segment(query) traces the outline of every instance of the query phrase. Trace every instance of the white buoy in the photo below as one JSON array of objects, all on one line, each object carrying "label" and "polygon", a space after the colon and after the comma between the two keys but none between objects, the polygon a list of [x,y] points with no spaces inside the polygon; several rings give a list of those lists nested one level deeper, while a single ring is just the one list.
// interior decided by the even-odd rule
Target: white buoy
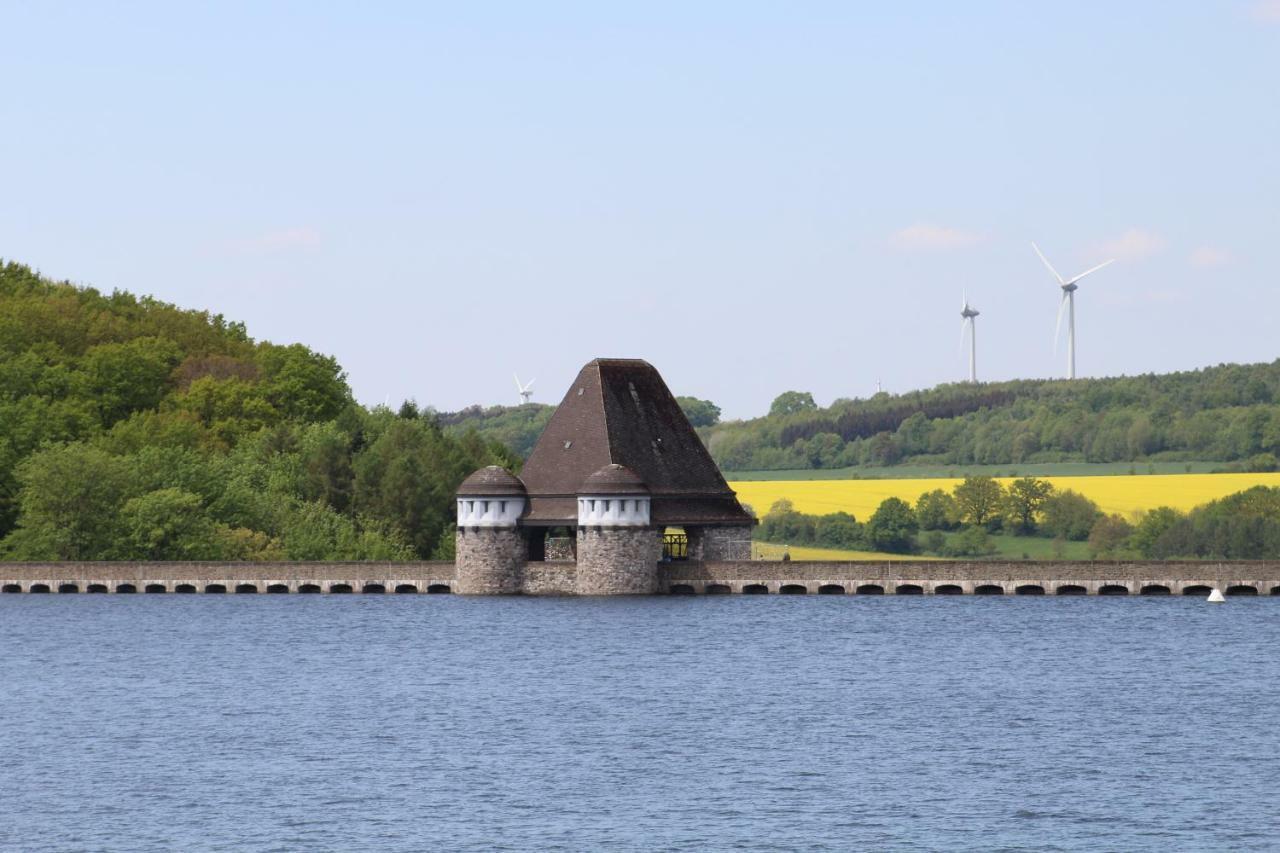
[{"label": "white buoy", "polygon": [[1215,588],[1211,590],[1206,602],[1213,603],[1225,603],[1225,598],[1222,592],[1219,589]]}]

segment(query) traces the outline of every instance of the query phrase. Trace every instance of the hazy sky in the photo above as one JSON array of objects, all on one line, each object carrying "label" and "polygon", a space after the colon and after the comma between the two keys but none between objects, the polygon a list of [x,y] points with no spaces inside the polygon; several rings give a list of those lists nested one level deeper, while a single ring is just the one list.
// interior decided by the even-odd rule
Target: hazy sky
[{"label": "hazy sky", "polygon": [[1034,238],[1065,275],[1115,255],[1119,262],[1083,282],[1078,297],[1079,369],[1082,376],[1161,371],[1280,356],[1280,0],[1268,2],[752,3],[598,3],[124,4],[0,3],[0,255],[100,289],[123,288],[246,321],[254,337],[304,343],[338,356],[362,402],[410,397],[443,409],[516,400],[511,371],[537,379],[535,400],[557,402],[578,368],[594,356],[644,357],[659,367],[676,392],[713,398],[733,417],[760,414],[781,390],[812,390],[819,401],[921,387],[965,377],[959,345],[961,290],[979,307],[979,378],[1061,376],[1066,356],[1051,345],[1059,291],[1031,250]]}]

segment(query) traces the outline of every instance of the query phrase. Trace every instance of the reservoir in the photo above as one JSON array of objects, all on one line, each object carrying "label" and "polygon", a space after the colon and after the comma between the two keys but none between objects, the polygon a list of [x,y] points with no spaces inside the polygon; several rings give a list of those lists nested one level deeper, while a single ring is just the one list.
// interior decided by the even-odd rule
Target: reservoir
[{"label": "reservoir", "polygon": [[344,596],[12,595],[0,597],[0,804],[0,849],[43,851],[105,850],[742,849],[1270,849],[1280,837],[1280,600],[1236,597],[1220,606],[1185,597],[743,596],[556,598],[362,595]]}]

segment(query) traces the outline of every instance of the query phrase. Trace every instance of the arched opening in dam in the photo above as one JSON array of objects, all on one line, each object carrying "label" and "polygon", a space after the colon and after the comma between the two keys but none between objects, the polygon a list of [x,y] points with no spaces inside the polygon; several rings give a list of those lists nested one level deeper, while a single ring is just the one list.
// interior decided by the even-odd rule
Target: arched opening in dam
[{"label": "arched opening in dam", "polygon": [[731,589],[728,585],[722,584],[707,584],[703,592],[707,595],[727,595],[731,593]]},{"label": "arched opening in dam", "polygon": [[1171,594],[1171,589],[1167,586],[1156,584],[1149,584],[1141,587],[1140,591],[1140,595],[1147,596],[1166,596]]},{"label": "arched opening in dam", "polygon": [[58,592],[61,594],[72,594],[80,592],[77,584],[73,583],[63,583],[58,586]]},{"label": "arched opening in dam", "polygon": [[1126,586],[1114,584],[1108,584],[1100,587],[1098,591],[1098,595],[1105,596],[1124,596],[1129,594],[1129,590]]},{"label": "arched opening in dam", "polygon": [[92,594],[104,594],[108,593],[108,587],[104,584],[97,584],[91,583],[86,587],[86,592]]},{"label": "arched opening in dam", "polygon": [[198,591],[195,586],[191,584],[177,584],[174,589],[175,594],[194,594]]},{"label": "arched opening in dam", "polygon": [[430,584],[427,589],[427,594],[451,594],[452,592],[450,585],[438,583],[436,584]]},{"label": "arched opening in dam", "polygon": [[765,584],[749,584],[742,587],[742,594],[747,595],[768,595],[768,589]]},{"label": "arched opening in dam", "polygon": [[255,584],[245,583],[235,585],[234,592],[237,594],[255,594],[258,592],[258,588]]},{"label": "arched opening in dam", "polygon": [[156,583],[147,584],[144,589],[144,593],[149,594],[163,594],[167,592],[167,589],[164,584]]},{"label": "arched opening in dam", "polygon": [[1272,587],[1270,591],[1270,595],[1275,596],[1280,596],[1280,586],[1275,586],[1277,587]]},{"label": "arched opening in dam", "polygon": [[912,584],[904,584],[896,586],[895,590],[895,594],[900,595],[923,595],[924,593],[923,586]]},{"label": "arched opening in dam", "polygon": [[135,585],[127,583],[122,583],[117,585],[115,590],[117,594],[133,594],[137,592],[137,589]]},{"label": "arched opening in dam", "polygon": [[397,594],[418,594],[418,587],[413,584],[399,584],[395,586],[394,591]]},{"label": "arched opening in dam", "polygon": [[854,594],[863,595],[883,595],[885,591],[883,586],[875,584],[865,584],[857,587]]},{"label": "arched opening in dam", "polygon": [[14,594],[21,593],[22,589],[20,584],[4,584],[0,589],[0,593],[7,594]]},{"label": "arched opening in dam", "polygon": [[319,594],[323,591],[320,586],[316,584],[301,584],[298,588],[298,594]]},{"label": "arched opening in dam", "polygon": [[1213,589],[1209,586],[1205,585],[1190,585],[1184,587],[1182,591],[1182,595],[1187,596],[1194,596],[1207,597]]},{"label": "arched opening in dam", "polygon": [[32,585],[29,589],[29,593],[46,594],[51,592],[50,586],[42,583],[38,583]]},{"label": "arched opening in dam", "polygon": [[206,584],[204,591],[207,594],[224,594],[228,591],[226,585],[222,584],[215,584]]},{"label": "arched opening in dam", "polygon": [[1087,590],[1084,586],[1078,585],[1067,584],[1058,586],[1055,593],[1060,596],[1074,595],[1081,596],[1087,595]]},{"label": "arched opening in dam", "polygon": [[785,595],[803,595],[807,594],[807,589],[804,585],[798,584],[785,584],[780,587],[779,593]]},{"label": "arched opening in dam", "polygon": [[1004,595],[1004,590],[1002,586],[994,584],[984,584],[975,587],[974,591],[974,595]]},{"label": "arched opening in dam", "polygon": [[386,589],[385,585],[377,583],[365,583],[362,588],[362,593],[367,594],[386,594]]},{"label": "arched opening in dam", "polygon": [[683,584],[675,584],[670,587],[669,592],[673,595],[679,595],[690,596],[695,594],[695,590],[691,585]]},{"label": "arched opening in dam", "polygon": [[343,583],[331,584],[328,591],[332,594],[349,594],[353,592],[353,588],[351,585]]},{"label": "arched opening in dam", "polygon": [[935,587],[934,592],[935,595],[963,595],[963,590],[961,586],[954,584],[943,584]]},{"label": "arched opening in dam", "polygon": [[267,586],[266,591],[269,594],[289,594],[289,588],[287,584],[271,584]]},{"label": "arched opening in dam", "polygon": [[1225,591],[1225,595],[1230,596],[1258,596],[1258,591],[1253,585],[1234,585],[1228,587]]},{"label": "arched opening in dam", "polygon": [[820,586],[818,590],[818,594],[823,595],[842,595],[846,594],[846,590],[844,586],[839,584],[826,584]]},{"label": "arched opening in dam", "polygon": [[1045,590],[1043,586],[1033,584],[1019,585],[1015,589],[1015,594],[1021,596],[1041,596],[1045,595]]}]

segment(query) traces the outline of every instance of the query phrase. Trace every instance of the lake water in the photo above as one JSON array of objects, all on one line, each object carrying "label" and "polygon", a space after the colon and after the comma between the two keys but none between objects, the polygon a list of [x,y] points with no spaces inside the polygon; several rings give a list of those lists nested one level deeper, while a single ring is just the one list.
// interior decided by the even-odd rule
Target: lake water
[{"label": "lake water", "polygon": [[1180,598],[713,597],[625,599],[471,599],[443,596],[22,596],[0,597],[0,848],[19,850],[757,849],[1266,849],[1280,846],[1280,599],[1235,600],[1216,606]]}]

